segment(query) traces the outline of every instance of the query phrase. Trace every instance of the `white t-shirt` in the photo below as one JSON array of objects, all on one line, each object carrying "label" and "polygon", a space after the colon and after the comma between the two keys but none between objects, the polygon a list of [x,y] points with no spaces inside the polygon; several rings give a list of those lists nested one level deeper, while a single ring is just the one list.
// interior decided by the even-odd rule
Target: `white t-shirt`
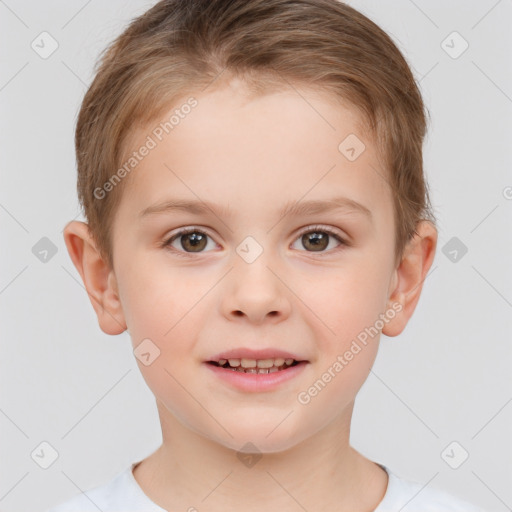
[{"label": "white t-shirt", "polygon": [[[105,512],[168,512],[154,503],[147,497],[139,486],[133,475],[133,468],[139,462],[134,462],[131,466],[115,476],[111,482],[94,488],[79,495],[45,512],[96,512],[100,511]],[[388,474],[388,486],[384,498],[373,512],[484,512],[483,510],[443,491],[427,487],[423,488],[422,484],[400,478],[383,465],[379,464]]]}]

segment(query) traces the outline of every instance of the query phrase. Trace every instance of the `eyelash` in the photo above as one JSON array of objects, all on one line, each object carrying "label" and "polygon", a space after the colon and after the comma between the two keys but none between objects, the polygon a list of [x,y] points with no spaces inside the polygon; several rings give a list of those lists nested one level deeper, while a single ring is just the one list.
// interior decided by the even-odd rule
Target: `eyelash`
[{"label": "eyelash", "polygon": [[[323,256],[341,249],[345,246],[351,245],[336,232],[330,228],[319,225],[308,227],[300,231],[294,241],[300,238],[307,233],[319,233],[317,232],[325,233],[337,240],[340,244],[340,246],[329,251],[300,251],[318,255],[316,256]],[[161,247],[166,248],[178,255],[184,257],[190,257],[196,254],[201,254],[205,251],[197,252],[197,253],[178,250],[172,247],[171,246],[172,242],[184,235],[198,232],[210,237],[210,235],[201,228],[191,226],[191,227],[180,230],[162,242]]]}]

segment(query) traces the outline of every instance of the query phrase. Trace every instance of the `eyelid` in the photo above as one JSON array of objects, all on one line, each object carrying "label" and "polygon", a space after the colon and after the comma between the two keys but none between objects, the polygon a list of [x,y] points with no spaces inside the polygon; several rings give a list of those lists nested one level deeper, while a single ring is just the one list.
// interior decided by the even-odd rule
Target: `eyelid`
[{"label": "eyelid", "polygon": [[212,238],[213,238],[208,229],[201,226],[191,225],[189,225],[184,227],[178,228],[172,232],[170,232],[175,234],[170,234],[166,236],[166,239],[169,240],[174,237],[178,235],[188,234],[197,231],[206,234]]},{"label": "eyelid", "polygon": [[335,228],[325,225],[320,225],[309,225],[301,229],[296,236],[296,238],[306,233],[311,232],[319,231],[326,232],[331,235],[336,237],[340,240],[348,245],[348,242],[344,234],[342,234]]}]

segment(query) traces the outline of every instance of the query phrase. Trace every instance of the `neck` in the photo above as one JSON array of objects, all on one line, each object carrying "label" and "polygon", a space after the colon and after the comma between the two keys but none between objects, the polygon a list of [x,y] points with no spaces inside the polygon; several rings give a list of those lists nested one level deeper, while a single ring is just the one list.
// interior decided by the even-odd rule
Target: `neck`
[{"label": "neck", "polygon": [[163,442],[159,449],[134,468],[133,475],[147,496],[160,507],[170,510],[207,510],[211,512],[225,512],[239,510],[242,502],[246,512],[265,510],[334,510],[352,512],[374,510],[385,494],[387,486],[387,476],[384,470],[360,454],[349,445],[350,417],[332,422],[328,427],[289,449],[275,453],[254,454],[249,456],[226,447],[187,428],[166,410],[159,406],[163,437]]}]

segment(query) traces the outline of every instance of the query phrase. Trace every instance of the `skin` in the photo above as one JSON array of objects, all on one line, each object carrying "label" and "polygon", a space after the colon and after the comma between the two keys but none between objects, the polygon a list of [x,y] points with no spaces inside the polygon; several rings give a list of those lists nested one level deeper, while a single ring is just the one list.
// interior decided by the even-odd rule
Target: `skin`
[{"label": "skin", "polygon": [[[437,232],[429,222],[421,222],[398,267],[394,265],[394,224],[391,192],[372,140],[363,132],[357,112],[314,90],[291,88],[257,97],[249,97],[243,83],[235,79],[195,96],[199,104],[125,179],[123,196],[114,221],[113,239],[114,269],[103,262],[85,223],[72,220],[63,231],[68,251],[85,284],[103,332],[114,335],[129,329],[134,349],[147,337],[160,349],[160,356],[147,366],[136,359],[144,379],[155,396],[162,427],[163,445],[135,468],[134,475],[142,490],[163,509],[184,510],[233,511],[243,502],[245,510],[331,510],[365,512],[375,509],[387,489],[387,473],[349,446],[350,424],[356,395],[369,373],[378,350],[380,332],[306,405],[297,402],[298,393],[307,389],[347,350],[357,335],[397,303],[402,308],[381,330],[387,337],[402,333],[417,304],[424,280],[435,256]],[[202,363],[220,351],[241,347],[279,347],[310,361],[301,374],[271,392],[251,393],[240,391],[221,381]],[[342,210],[303,216],[279,216],[278,211],[290,200],[326,199],[340,194],[364,204],[372,213],[372,223],[362,214]],[[140,211],[169,197],[213,202],[232,211],[232,216],[171,211],[139,219]],[[182,227],[194,226],[210,236],[203,252],[187,252],[178,238],[173,241],[174,251],[161,245]],[[310,233],[324,232],[315,225],[332,229],[350,244],[342,245],[330,236],[328,247],[319,253],[304,245],[299,230],[311,226]],[[337,147],[352,132],[363,141],[367,149],[351,163]],[[246,263],[235,250],[248,235],[252,236],[264,250],[253,263]],[[250,440],[263,457],[249,468],[235,455]],[[132,134],[133,149],[140,147],[152,129],[145,126]]]}]

